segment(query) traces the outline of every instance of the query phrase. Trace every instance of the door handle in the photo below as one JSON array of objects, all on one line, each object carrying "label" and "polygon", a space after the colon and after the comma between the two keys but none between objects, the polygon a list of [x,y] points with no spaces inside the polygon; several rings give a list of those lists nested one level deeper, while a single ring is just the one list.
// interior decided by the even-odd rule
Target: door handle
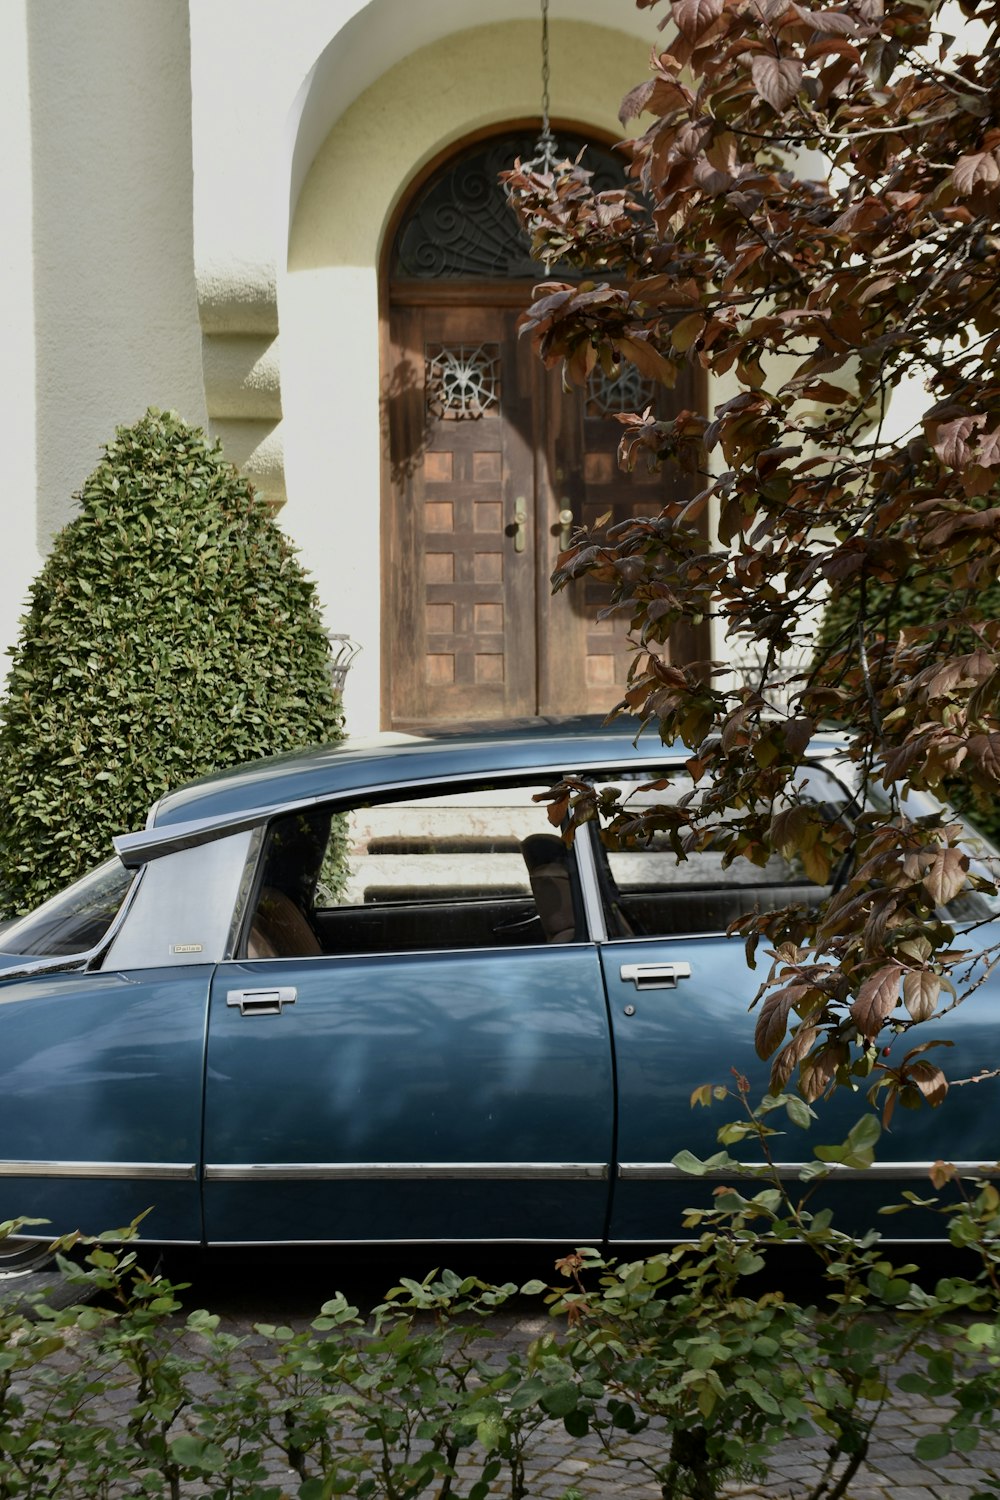
[{"label": "door handle", "polygon": [[563,508],[558,512],[558,521],[560,526],[559,541],[561,551],[566,551],[571,543],[573,523],[574,519],[572,510],[564,500]]},{"label": "door handle", "polygon": [[622,981],[633,982],[637,990],[672,989],[676,988],[678,979],[691,977],[691,964],[684,962],[661,964],[632,964],[622,965],[620,969],[620,977]]},{"label": "door handle", "polygon": [[523,496],[518,496],[515,501],[513,530],[514,542],[514,549],[516,553],[523,553],[526,545],[526,530],[527,512],[526,501]]},{"label": "door handle", "polygon": [[298,991],[293,987],[270,987],[253,989],[231,990],[227,993],[227,1006],[234,1007],[239,1006],[241,1015],[280,1015],[283,1005],[295,1003]]}]

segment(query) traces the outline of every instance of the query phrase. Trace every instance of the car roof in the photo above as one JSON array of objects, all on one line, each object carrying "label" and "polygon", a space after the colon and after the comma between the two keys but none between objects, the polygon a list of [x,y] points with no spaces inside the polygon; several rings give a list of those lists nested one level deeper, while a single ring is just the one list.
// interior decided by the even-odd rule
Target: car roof
[{"label": "car roof", "polygon": [[658,762],[675,754],[665,750],[654,731],[648,730],[641,736],[641,751],[633,746],[638,720],[620,720],[610,727],[598,718],[521,722],[476,727],[452,726],[422,735],[389,734],[304,749],[261,760],[194,781],[163,797],[153,808],[146,827],[159,828],[194,820],[209,819],[361,791],[487,774],[506,776],[536,769],[556,772],[595,767],[611,757],[611,762],[638,760]]},{"label": "car roof", "polygon": [[556,774],[626,765],[657,765],[686,758],[691,752],[681,744],[664,748],[653,726],[642,731],[639,719],[624,716],[609,724],[597,716],[513,721],[502,725],[454,726],[418,736],[391,734],[286,753],[200,779],[164,796],[152,809],[146,828],[164,830],[174,825],[217,820],[360,792],[486,775],[504,777],[537,770]]}]

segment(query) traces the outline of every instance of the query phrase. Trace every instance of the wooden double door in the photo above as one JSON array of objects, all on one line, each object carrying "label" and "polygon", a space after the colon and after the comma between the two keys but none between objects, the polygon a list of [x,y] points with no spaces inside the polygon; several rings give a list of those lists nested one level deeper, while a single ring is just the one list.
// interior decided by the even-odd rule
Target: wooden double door
[{"label": "wooden double door", "polygon": [[[608,590],[586,580],[553,595],[550,576],[576,525],[657,513],[664,484],[689,485],[684,476],[620,472],[616,455],[622,429],[614,413],[665,398],[632,375],[564,393],[558,371],[546,371],[527,340],[518,337],[517,322],[530,294],[525,286],[449,286],[396,291],[390,315],[390,366],[385,383],[392,499],[384,539],[383,615],[386,634],[387,726],[403,730],[441,723],[608,711],[623,693],[631,654],[623,619],[598,619]],[[667,394],[675,409],[692,403],[689,391]]]}]

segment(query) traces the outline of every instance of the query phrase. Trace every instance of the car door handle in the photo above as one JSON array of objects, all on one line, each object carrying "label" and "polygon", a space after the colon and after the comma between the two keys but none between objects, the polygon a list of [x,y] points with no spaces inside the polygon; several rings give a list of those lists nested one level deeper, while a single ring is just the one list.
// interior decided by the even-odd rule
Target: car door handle
[{"label": "car door handle", "polygon": [[677,962],[675,963],[646,965],[640,964],[621,965],[620,976],[622,981],[633,982],[637,990],[676,988],[678,979],[691,977],[691,968],[689,963]]},{"label": "car door handle", "polygon": [[231,990],[227,993],[227,1006],[239,1006],[241,1015],[279,1015],[284,1005],[294,1003],[298,992],[294,987],[270,987],[253,989]]}]

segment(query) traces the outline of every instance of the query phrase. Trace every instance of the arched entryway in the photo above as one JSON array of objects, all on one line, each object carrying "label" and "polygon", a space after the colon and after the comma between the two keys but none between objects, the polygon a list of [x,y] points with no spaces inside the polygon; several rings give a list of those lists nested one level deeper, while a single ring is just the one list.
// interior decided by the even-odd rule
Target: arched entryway
[{"label": "arched entryway", "polygon": [[[615,456],[621,429],[616,413],[656,404],[666,411],[696,404],[692,383],[667,393],[627,369],[615,380],[598,374],[586,389],[563,392],[558,372],[546,372],[516,326],[541,274],[497,183],[497,174],[517,156],[530,157],[536,133],[527,128],[468,144],[436,167],[411,194],[392,235],[386,279],[388,365],[383,382],[383,409],[390,456],[383,543],[384,689],[388,727],[406,729],[446,722],[607,711],[622,693],[630,657],[622,623],[596,618],[606,596],[593,584],[552,595],[549,576],[574,524],[655,512],[665,482],[675,490],[690,483],[684,475],[621,474]],[[560,147],[574,156],[585,144],[600,185],[621,179],[621,168],[610,150],[569,131],[559,131]]]}]

